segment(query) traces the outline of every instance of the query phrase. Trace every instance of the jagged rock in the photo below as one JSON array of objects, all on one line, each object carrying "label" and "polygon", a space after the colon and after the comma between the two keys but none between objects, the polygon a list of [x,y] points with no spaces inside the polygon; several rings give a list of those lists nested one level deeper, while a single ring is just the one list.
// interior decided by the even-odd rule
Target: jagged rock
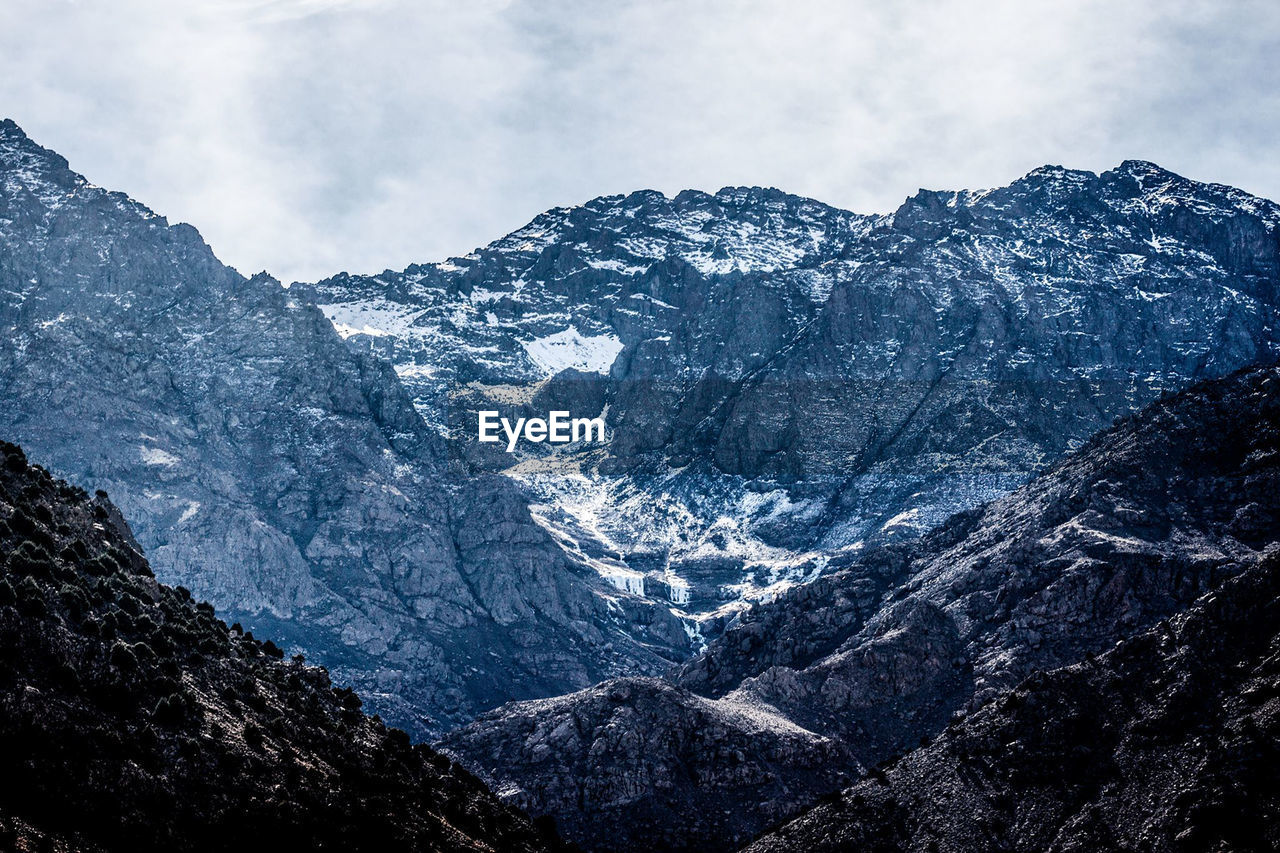
[{"label": "jagged rock", "polygon": [[[730,188],[714,194],[638,192],[547,212],[519,231],[465,256],[373,276],[336,275],[309,288],[351,345],[380,353],[393,362],[423,415],[469,461],[485,470],[507,469],[549,508],[539,516],[585,549],[620,554],[632,574],[609,569],[624,586],[643,574],[647,593],[697,618],[708,638],[745,603],[812,576],[822,566],[798,555],[909,537],[1016,487],[1113,420],[1201,377],[1220,376],[1276,353],[1280,212],[1274,204],[1228,187],[1197,183],[1145,162],[1127,161],[1102,175],[1045,166],[1003,188],[978,192],[921,192],[888,216],[861,216],[773,190]],[[517,456],[475,452],[476,410],[516,396],[524,407],[541,394],[540,383],[571,365],[601,378],[611,432],[608,448],[553,453],[540,444]]]},{"label": "jagged rock", "polygon": [[219,262],[190,225],[172,225],[127,197],[94,187],[6,120],[0,128],[0,317],[8,345],[0,350],[1,429],[51,469],[88,488],[108,490],[131,520],[161,579],[185,585],[226,612],[332,666],[336,676],[359,687],[384,714],[418,733],[435,733],[509,699],[559,694],[618,674],[658,672],[692,648],[682,624],[667,608],[617,590],[538,525],[508,479],[459,475],[440,440],[423,423],[391,368],[371,355],[351,352],[315,306],[263,274],[247,280]]},{"label": "jagged rock", "polygon": [[326,671],[297,658],[288,661],[276,645],[217,620],[211,605],[195,602],[187,590],[158,584],[115,507],[30,465],[19,447],[0,442],[0,843],[5,849],[111,851],[341,850],[388,851],[563,851],[555,835],[497,799],[472,776],[443,756],[360,711],[361,699],[347,688],[334,688]]},{"label": "jagged rock", "polygon": [[1280,845],[1280,774],[1276,745],[1280,736],[1280,569],[1272,551],[1262,563],[1201,598],[1188,610],[1090,660],[1031,677],[944,732],[936,741],[891,763],[847,791],[749,846],[750,853],[847,851],[1094,850],[1106,849],[1189,850],[1268,850]]},{"label": "jagged rock", "polygon": [[[0,384],[10,401],[0,425],[60,473],[114,494],[128,513],[162,577],[184,582],[231,612],[328,662],[388,714],[419,731],[437,733],[505,700],[560,694],[618,674],[654,674],[716,636],[749,603],[857,562],[863,575],[843,597],[861,626],[892,577],[868,566],[895,559],[892,543],[1014,487],[1113,418],[1200,376],[1218,375],[1276,350],[1277,207],[1234,189],[1186,180],[1147,163],[1129,162],[1101,175],[1046,166],[997,191],[919,194],[891,215],[863,217],[767,189],[616,196],[549,212],[507,238],[462,258],[374,277],[346,276],[286,291],[264,274],[247,280],[219,263],[195,232],[86,182],[7,121],[0,129],[0,320],[11,343],[0,355]],[[525,453],[507,477],[481,476],[512,461],[503,450],[460,442],[477,403],[519,411],[560,404],[604,412],[611,430],[607,447]],[[813,625],[813,638],[770,659],[795,669],[830,652],[831,625]],[[1029,614],[1017,627],[1018,641],[1049,655],[1057,641]],[[1238,528],[1263,531],[1266,519],[1241,505]],[[726,659],[722,686],[734,690],[742,679]],[[1005,683],[979,669],[979,692]],[[1145,617],[1121,600],[1126,625]],[[969,626],[948,610],[962,643]]]},{"label": "jagged rock", "polygon": [[793,813],[796,796],[816,797],[852,778],[856,768],[841,745],[782,718],[766,705],[700,697],[657,679],[620,679],[569,696],[504,707],[481,717],[458,741],[446,740],[442,747],[448,752],[456,744],[464,764],[488,778],[509,779],[508,767],[522,767],[519,782],[507,782],[499,793],[506,801],[556,816],[560,831],[591,849],[719,849]]},{"label": "jagged rock", "polygon": [[[1274,550],[1280,542],[1280,367],[1247,370],[1164,399],[1097,436],[1051,470],[1004,498],[958,516],[913,545],[894,544],[855,559],[749,613],[670,678],[682,690],[661,694],[668,708],[633,722],[630,735],[641,744],[688,720],[689,693],[707,702],[759,708],[842,747],[846,773],[889,760],[938,735],[958,715],[972,717],[1036,672],[1079,663],[1190,609],[1232,578],[1264,564],[1274,570]],[[597,774],[607,773],[612,753],[597,757],[586,743],[561,743],[550,766],[519,750],[524,734],[566,717],[582,719],[611,683],[546,704],[517,702],[449,735],[442,747],[478,769],[502,795],[508,792],[534,814],[552,814],[570,838],[594,850],[642,850],[645,837],[673,838],[672,849],[731,850],[770,825],[761,815],[741,807],[733,830],[707,836],[696,831],[717,804],[695,788],[669,804],[659,820],[649,811],[603,812],[588,791]],[[812,806],[820,794],[807,767],[783,760],[775,766],[778,788],[770,794],[771,815]],[[650,778],[678,772],[690,759],[650,749],[645,768]],[[740,803],[753,803],[750,787],[740,787]]]}]

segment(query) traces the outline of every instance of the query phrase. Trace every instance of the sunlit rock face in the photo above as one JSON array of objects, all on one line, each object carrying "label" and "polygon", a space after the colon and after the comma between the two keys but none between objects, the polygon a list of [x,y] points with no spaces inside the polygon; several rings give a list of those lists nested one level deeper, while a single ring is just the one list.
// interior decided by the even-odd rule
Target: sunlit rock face
[{"label": "sunlit rock face", "polygon": [[614,674],[659,672],[693,647],[683,624],[666,606],[618,590],[537,524],[509,479],[451,471],[443,442],[423,422],[390,365],[349,348],[316,307],[263,274],[247,279],[218,261],[192,226],[171,224],[125,196],[95,187],[8,121],[0,126],[0,320],[6,344],[0,350],[0,433],[23,444],[34,459],[88,489],[106,489],[129,518],[158,575],[212,601],[233,620],[288,641],[357,686],[376,710],[419,734],[435,733],[505,700],[559,694]]},{"label": "sunlit rock face", "polygon": [[[340,275],[306,288],[351,346],[390,360],[424,418],[464,464],[517,479],[532,495],[534,518],[561,541],[593,555],[610,583],[672,604],[689,617],[696,637],[711,637],[743,605],[819,575],[840,552],[917,535],[954,513],[1005,493],[1116,418],[1198,378],[1219,375],[1275,353],[1279,265],[1276,205],[1231,188],[1192,182],[1146,162],[1129,161],[1101,175],[1047,166],[995,191],[920,192],[888,216],[861,216],[773,190],[739,188],[665,196],[647,190],[547,212],[516,232],[468,255],[373,276]],[[534,417],[561,406],[584,416],[603,413],[610,429],[608,447],[523,445],[516,454],[475,443],[477,410],[492,408]]]}]

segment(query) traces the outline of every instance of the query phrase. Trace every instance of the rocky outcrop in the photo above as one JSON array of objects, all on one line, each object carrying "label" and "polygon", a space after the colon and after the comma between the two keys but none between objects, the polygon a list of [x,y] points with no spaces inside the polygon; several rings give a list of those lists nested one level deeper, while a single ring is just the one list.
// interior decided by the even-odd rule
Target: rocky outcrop
[{"label": "rocky outcrop", "polygon": [[939,736],[937,740],[879,768],[854,787],[749,846],[751,853],[848,851],[1093,850],[1268,850],[1280,845],[1280,777],[1275,750],[1280,731],[1280,566],[1272,550],[1260,564],[1198,600],[1190,609],[1098,656],[1062,669],[1034,675]]},{"label": "rocky outcrop", "polygon": [[220,263],[191,226],[173,225],[125,196],[95,187],[9,122],[0,124],[0,323],[7,343],[0,351],[0,427],[44,464],[77,484],[109,492],[130,518],[161,579],[188,587],[246,625],[265,631],[331,666],[338,677],[356,685],[381,712],[418,733],[436,733],[502,701],[563,693],[613,675],[657,672],[689,652],[689,637],[668,608],[618,590],[538,525],[508,479],[457,474],[439,437],[424,425],[390,366],[369,355],[350,351],[316,307],[263,274],[247,279]]},{"label": "rocky outcrop", "polygon": [[[1277,207],[1231,188],[1197,183],[1132,161],[1101,175],[1047,167],[993,192],[921,193],[890,216],[860,216],[769,189],[616,196],[546,213],[522,230],[462,258],[373,277],[345,276],[286,290],[264,274],[247,279],[220,264],[196,232],[87,182],[8,122],[0,126],[0,320],[9,345],[0,351],[1,427],[57,472],[118,499],[163,578],[184,583],[243,621],[308,651],[414,732],[437,734],[505,701],[576,691],[608,676],[656,674],[712,639],[748,605],[856,562],[863,576],[841,598],[863,625],[879,608],[895,547],[951,513],[1007,492],[1100,427],[1161,393],[1275,352]],[[531,415],[559,405],[609,421],[608,445],[534,449],[519,455],[465,441],[480,404]],[[779,665],[818,660],[851,636],[834,614],[799,650],[780,649]],[[949,690],[963,690],[964,673],[937,671]],[[941,620],[939,649],[954,642]]]},{"label": "rocky outcrop", "polygon": [[507,766],[526,771],[499,792],[506,801],[555,815],[562,832],[590,849],[701,849],[717,847],[794,813],[794,798],[825,793],[853,777],[847,751],[836,742],[795,725],[763,704],[703,699],[658,679],[619,679],[569,696],[504,707],[481,717],[457,742],[465,747],[465,764],[504,779]]},{"label": "rocky outcrop", "polygon": [[[899,756],[1003,696],[1033,674],[1085,661],[1185,611],[1241,573],[1272,563],[1280,519],[1280,367],[1245,371],[1162,400],[1096,437],[1051,470],[1004,498],[955,518],[915,544],[890,546],[856,559],[748,614],[675,674],[667,712],[648,715],[663,727],[646,731],[637,720],[631,737],[642,744],[660,738],[672,715],[695,701],[760,708],[842,748],[848,774]],[[744,804],[733,829],[708,838],[694,833],[716,806],[696,790],[671,806],[686,834],[665,815],[660,827],[645,810],[610,815],[608,836],[589,829],[598,803],[584,792],[614,757],[606,739],[598,749],[592,736],[563,745],[550,765],[521,749],[549,718],[591,718],[585,709],[610,684],[565,699],[552,711],[536,703],[509,706],[451,734],[441,746],[479,770],[500,792],[510,791],[532,813],[554,815],[570,837],[599,850],[638,850],[646,833],[689,838],[687,849],[733,849],[770,824]],[[770,792],[771,813],[813,805],[818,795],[806,768],[781,761],[776,765],[779,787]],[[656,777],[678,770],[688,760],[650,750],[647,773]],[[558,767],[575,767],[573,790],[549,782]],[[749,787],[741,787],[741,804],[753,802]]]},{"label": "rocky outcrop", "polygon": [[111,851],[342,850],[385,851],[548,851],[564,849],[553,833],[498,800],[467,771],[361,710],[361,699],[348,688],[333,687],[327,672],[234,625],[229,629],[206,602],[196,603],[186,589],[158,584],[115,508],[100,494],[95,498],[29,464],[19,447],[0,442],[0,841],[6,849]]},{"label": "rocky outcrop", "polygon": [[[772,190],[733,188],[714,193],[633,193],[548,212],[506,238],[462,257],[373,276],[336,276],[311,287],[326,314],[353,345],[394,362],[420,410],[471,464],[505,470],[537,495],[543,521],[587,548],[620,555],[630,574],[611,567],[612,576],[680,607],[710,636],[745,603],[812,578],[839,548],[916,536],[957,512],[1006,494],[1118,417],[1201,378],[1221,375],[1276,354],[1280,209],[1230,187],[1197,183],[1145,162],[1129,161],[1101,174],[1045,166],[998,190],[920,193],[887,216],[860,216]],[[499,406],[534,415],[542,381],[569,367],[596,373],[604,385],[603,397],[563,396],[586,415],[605,411],[611,430],[609,446],[551,453],[541,444],[518,456],[474,453],[476,409]]]},{"label": "rocky outcrop", "polygon": [[[1047,473],[1016,492],[973,513],[962,514],[922,540],[902,569],[902,580],[864,625],[850,621],[847,635],[833,634],[820,661],[832,660],[928,610],[937,609],[965,647],[974,668],[974,705],[1013,685],[1034,670],[1057,666],[1106,648],[1118,638],[1179,611],[1239,570],[1272,542],[1280,528],[1280,509],[1273,494],[1280,446],[1280,372],[1266,367],[1205,384],[1161,401],[1098,436]],[[832,605],[796,591],[743,620],[678,674],[679,684],[714,696],[731,691],[725,681],[811,709],[803,698],[786,699],[759,682],[802,635],[787,629],[797,617],[775,615],[778,611],[801,610],[810,621],[824,618],[812,612]],[[833,580],[866,584],[855,564]]]}]

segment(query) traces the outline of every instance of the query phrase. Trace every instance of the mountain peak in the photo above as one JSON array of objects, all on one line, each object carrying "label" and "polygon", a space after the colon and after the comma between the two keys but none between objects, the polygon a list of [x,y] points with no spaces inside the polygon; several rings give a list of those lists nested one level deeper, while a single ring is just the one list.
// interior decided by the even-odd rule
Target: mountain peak
[{"label": "mountain peak", "polygon": [[0,190],[11,193],[24,190],[34,195],[47,207],[55,207],[71,190],[88,183],[85,179],[71,170],[65,158],[33,141],[12,119],[4,119],[0,124]]},{"label": "mountain peak", "polygon": [[780,198],[793,199],[797,197],[772,187],[749,186],[726,186],[718,190],[713,196],[719,200],[740,204]]},{"label": "mountain peak", "polygon": [[1139,159],[1126,159],[1114,170],[1138,177],[1143,176],[1152,176],[1182,178],[1177,174],[1151,161]]},{"label": "mountain peak", "polygon": [[47,159],[59,163],[63,168],[67,168],[67,161],[60,155],[41,146],[29,137],[21,127],[12,119],[6,118],[0,121],[0,168],[12,166],[22,157]]},{"label": "mountain peak", "polygon": [[1056,177],[1077,175],[1086,176],[1091,176],[1095,174],[1086,170],[1072,169],[1058,164],[1046,164],[1033,169],[1024,177],[1040,176],[1041,177]]},{"label": "mountain peak", "polygon": [[1099,176],[1092,171],[1067,168],[1061,165],[1047,164],[1032,170],[1025,175],[1010,184],[1009,188],[1032,186],[1049,186],[1053,187],[1080,186],[1096,180]]},{"label": "mountain peak", "polygon": [[1103,174],[1102,178],[1121,177],[1136,182],[1139,195],[1152,204],[1181,206],[1205,214],[1226,215],[1242,212],[1253,214],[1270,223],[1265,227],[1274,228],[1280,220],[1280,208],[1274,202],[1230,185],[1195,180],[1172,171],[1150,161],[1128,158],[1115,168]]},{"label": "mountain peak", "polygon": [[42,156],[59,160],[65,165],[65,159],[53,152],[40,146],[31,139],[14,120],[7,118],[0,120],[0,168],[13,167],[21,157]]},{"label": "mountain peak", "polygon": [[1189,188],[1195,188],[1197,191],[1214,186],[1192,180],[1162,167],[1154,162],[1138,159],[1126,159],[1116,167],[1102,174],[1106,176],[1116,175],[1127,177],[1137,182],[1144,192],[1156,188],[1162,188],[1174,184],[1183,185]]}]

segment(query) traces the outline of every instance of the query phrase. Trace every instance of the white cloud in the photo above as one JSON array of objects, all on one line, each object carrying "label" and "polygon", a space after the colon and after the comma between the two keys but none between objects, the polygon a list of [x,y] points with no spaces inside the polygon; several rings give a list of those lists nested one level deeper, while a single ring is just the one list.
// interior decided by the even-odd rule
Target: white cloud
[{"label": "white cloud", "polygon": [[334,0],[223,0],[219,2],[8,0],[0,10],[0,109],[98,183],[125,190],[164,214],[194,223],[224,259],[249,273],[263,267],[286,279],[313,278],[342,269],[368,271],[457,255],[519,226],[546,207],[648,186],[666,191],[737,184],[771,185],[857,210],[888,210],[917,189],[999,185],[1044,162],[1102,170],[1129,156],[1151,159],[1196,178],[1234,183],[1264,195],[1280,196],[1280,165],[1270,153],[1280,122],[1280,8],[1269,3],[1131,2],[851,2],[820,0],[437,2]]}]

